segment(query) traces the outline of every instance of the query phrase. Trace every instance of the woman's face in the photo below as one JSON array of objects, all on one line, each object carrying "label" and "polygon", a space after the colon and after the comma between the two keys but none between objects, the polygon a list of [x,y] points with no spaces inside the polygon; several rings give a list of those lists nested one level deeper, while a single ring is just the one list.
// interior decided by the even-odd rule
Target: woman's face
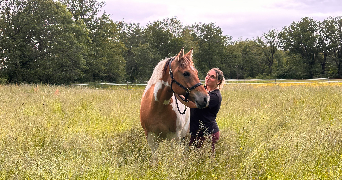
[{"label": "woman's face", "polygon": [[216,88],[218,86],[219,82],[217,78],[217,74],[216,74],[215,70],[210,70],[207,74],[206,79],[205,77],[205,82],[206,86],[207,86],[213,89],[214,88]]}]

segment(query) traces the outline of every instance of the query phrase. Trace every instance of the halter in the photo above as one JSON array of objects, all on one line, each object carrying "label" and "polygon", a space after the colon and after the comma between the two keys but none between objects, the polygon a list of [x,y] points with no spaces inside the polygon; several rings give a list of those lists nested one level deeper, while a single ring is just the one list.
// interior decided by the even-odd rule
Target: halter
[{"label": "halter", "polygon": [[[172,57],[174,58],[170,58],[170,60],[168,62],[169,68],[169,72],[171,79],[171,89],[174,94],[177,94],[173,91],[172,84],[175,83],[186,91],[186,95],[183,97],[185,98],[183,98],[179,96],[183,101],[188,102],[188,97],[192,90],[193,90],[199,86],[203,84],[201,83],[200,82],[189,88],[187,88],[174,79],[173,73],[171,67],[172,61],[176,58]],[[183,113],[180,112],[178,105],[177,98],[175,97],[176,102],[177,106],[177,108],[180,114],[185,114],[186,108],[186,106]]]}]

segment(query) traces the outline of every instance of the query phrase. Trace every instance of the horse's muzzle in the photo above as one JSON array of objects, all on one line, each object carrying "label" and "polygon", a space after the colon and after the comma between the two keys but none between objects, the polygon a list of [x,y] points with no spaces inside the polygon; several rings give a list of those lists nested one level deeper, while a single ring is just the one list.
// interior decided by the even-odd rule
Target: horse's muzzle
[{"label": "horse's muzzle", "polygon": [[196,98],[195,103],[197,107],[197,108],[202,109],[208,106],[209,105],[210,97],[208,94],[204,95],[200,94],[202,95],[198,95]]}]

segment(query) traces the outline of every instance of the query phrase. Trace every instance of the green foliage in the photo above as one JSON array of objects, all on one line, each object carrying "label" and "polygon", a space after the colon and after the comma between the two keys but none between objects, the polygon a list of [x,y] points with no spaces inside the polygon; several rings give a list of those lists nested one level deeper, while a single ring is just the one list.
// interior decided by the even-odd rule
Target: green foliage
[{"label": "green foliage", "polygon": [[58,0],[61,2],[66,5],[67,5],[68,10],[72,13],[73,17],[74,20],[77,21],[81,20],[84,21],[87,26],[87,27],[91,27],[93,23],[94,20],[98,14],[98,13],[104,5],[106,3],[102,2],[98,2],[97,0]]},{"label": "green foliage", "polygon": [[305,17],[307,18],[302,18],[301,22],[296,23],[292,23],[289,27],[285,28],[280,35],[282,42],[284,50],[288,50],[294,54],[299,54],[303,60],[303,64],[306,65],[305,71],[308,75],[303,78],[313,78],[316,73],[316,67],[315,67],[317,59],[316,58],[318,54],[318,50],[317,45],[318,37],[317,33],[318,29],[318,23],[312,19]]},{"label": "green foliage", "polygon": [[229,45],[228,48],[228,56],[229,62],[227,62],[229,70],[228,73],[229,71],[228,77],[236,78],[241,79],[246,78],[257,77],[258,75],[262,75],[265,73],[266,69],[266,65],[264,62],[265,56],[263,53],[262,46],[255,41],[254,41],[248,40],[250,41],[242,41],[238,42],[233,45]]},{"label": "green foliage", "polygon": [[90,41],[86,44],[87,56],[85,57],[86,65],[84,72],[85,76],[78,81],[87,82],[101,81],[114,82],[124,82],[126,72],[125,69],[126,62],[123,56],[125,49],[124,45],[119,39],[120,26],[112,21],[106,13],[99,17],[98,14],[105,2],[99,2],[96,0],[82,1],[84,0],[59,0],[67,5],[67,9],[73,14],[73,18],[76,22],[80,22],[85,24],[88,30],[88,34]]},{"label": "green foliage", "polygon": [[150,45],[146,40],[145,36],[144,31],[138,24],[126,24],[120,22],[120,25],[122,25],[120,36],[121,41],[124,42],[126,49],[124,56],[126,60],[126,68],[127,80],[134,83],[139,82],[143,83],[149,79],[152,73],[153,69],[156,65],[162,58]]},{"label": "green foliage", "polygon": [[322,22],[320,24],[320,31],[319,42],[321,53],[320,63],[321,67],[321,74],[326,74],[329,76],[341,78],[342,76],[342,51],[341,47],[342,43],[342,30],[341,32],[342,26],[342,18],[341,16],[339,17],[330,17]]},{"label": "green foliage", "polygon": [[118,41],[120,28],[116,24],[111,21],[107,15],[103,15],[102,17],[96,19],[93,24],[91,33],[89,35],[92,40],[90,44],[88,44],[89,53],[86,59],[87,68],[88,68],[85,72],[86,76],[83,81],[96,81],[119,82],[123,82],[125,78],[125,68],[126,62],[122,54],[126,51],[124,44],[122,42]]},{"label": "green foliage", "polygon": [[199,72],[199,78],[204,79],[206,74],[211,68],[216,67],[223,69],[224,65],[230,63],[227,60],[225,52],[225,46],[230,37],[222,35],[222,31],[220,27],[218,27],[213,23],[208,24],[196,24],[192,27],[194,36],[194,40],[197,44],[198,49],[194,50],[194,62]]},{"label": "green foliage", "polygon": [[265,59],[265,61],[260,62],[263,63],[264,63],[266,69],[265,70],[269,76],[273,75],[273,66],[275,59],[275,54],[277,51],[277,47],[279,46],[277,37],[278,33],[274,30],[270,30],[269,32],[264,34],[262,37],[257,39],[259,45],[260,43],[261,47],[261,51],[264,53]]},{"label": "green foliage", "polygon": [[176,18],[172,18],[170,19],[165,19],[162,21],[156,21],[147,25],[145,29],[141,28],[138,24],[127,24],[120,22],[123,26],[121,34],[121,40],[125,43],[127,50],[125,57],[127,61],[126,67],[127,79],[131,82],[142,82],[147,81],[150,77],[154,68],[160,60],[170,57],[174,56],[178,53],[185,43],[182,37],[181,38],[182,25]]},{"label": "green foliage", "polygon": [[5,39],[2,43],[2,50],[5,54],[3,63],[9,82],[14,83],[22,82],[65,83],[70,83],[82,77],[82,71],[85,65],[84,56],[84,44],[88,41],[86,28],[82,24],[74,23],[71,19],[71,14],[62,5],[51,0],[30,0],[32,1],[22,2],[22,8],[8,16],[5,23],[6,25],[3,32]]},{"label": "green foliage", "polygon": [[199,73],[199,78],[203,79],[207,71],[214,67],[220,68],[227,78],[253,78],[257,77],[272,78],[294,78],[298,79],[319,77],[342,78],[342,52],[341,17],[330,17],[321,22],[305,17],[298,22],[294,22],[280,31],[273,29],[254,39],[232,41],[232,37],[224,35],[220,27],[213,23],[197,23],[185,26],[176,18],[168,18],[151,22],[144,27],[135,23],[113,22],[107,13],[100,15],[101,9],[106,3],[95,0],[61,0],[57,1],[49,0],[3,0],[0,8],[0,77],[10,83],[34,83],[67,84],[78,82],[87,82],[102,81],[119,83],[124,82],[143,83],[148,80],[155,66],[159,61],[177,54],[183,46],[187,50],[194,47],[194,61]]},{"label": "green foliage", "polygon": [[184,44],[180,38],[180,31],[181,33],[183,26],[182,28],[181,22],[174,18],[170,19],[165,19],[162,21],[156,21],[152,23],[148,24],[144,32],[144,33],[146,40],[151,47],[153,49],[163,58],[175,56],[180,50],[184,45]]}]

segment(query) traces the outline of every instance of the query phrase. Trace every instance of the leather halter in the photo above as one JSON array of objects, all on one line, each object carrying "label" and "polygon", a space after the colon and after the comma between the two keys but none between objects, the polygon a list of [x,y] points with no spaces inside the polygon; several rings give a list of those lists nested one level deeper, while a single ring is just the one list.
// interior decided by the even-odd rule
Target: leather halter
[{"label": "leather halter", "polygon": [[[174,58],[170,58],[170,60],[168,62],[169,70],[169,74],[171,78],[171,89],[174,94],[176,94],[173,89],[172,86],[173,83],[175,83],[186,91],[186,94],[183,99],[181,96],[179,96],[183,101],[188,102],[188,97],[192,90],[193,90],[199,86],[203,85],[200,82],[189,88],[188,88],[184,86],[174,79],[173,73],[171,67],[172,61],[176,58],[172,57]],[[185,114],[186,108],[185,109],[183,113],[181,113],[178,107],[177,98],[175,97],[178,110],[180,114]]]}]

